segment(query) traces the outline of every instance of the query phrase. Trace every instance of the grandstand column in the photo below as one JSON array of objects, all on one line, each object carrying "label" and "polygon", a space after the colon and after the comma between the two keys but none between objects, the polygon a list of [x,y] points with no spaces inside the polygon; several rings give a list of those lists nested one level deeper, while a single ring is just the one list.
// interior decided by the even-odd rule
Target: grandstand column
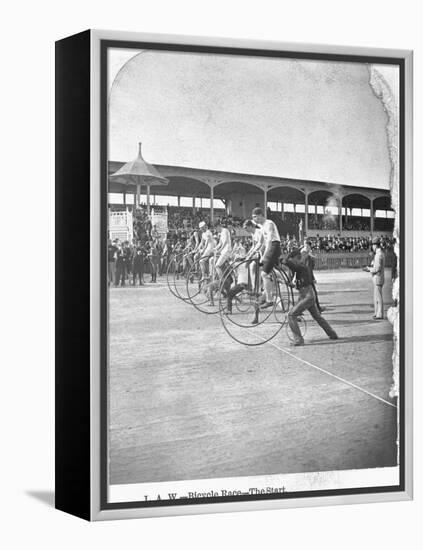
[{"label": "grandstand column", "polygon": [[210,188],[210,217],[212,223],[214,220],[214,185],[211,185]]},{"label": "grandstand column", "polygon": [[141,185],[139,184],[137,184],[136,191],[136,206],[139,207],[140,205],[140,195]]},{"label": "grandstand column", "polygon": [[339,232],[342,233],[343,224],[342,223],[342,197],[338,197],[339,209]]},{"label": "grandstand column", "polygon": [[373,237],[374,229],[374,199],[370,199],[370,228],[371,234]]},{"label": "grandstand column", "polygon": [[150,187],[148,184],[147,189],[147,215],[150,215]]},{"label": "grandstand column", "polygon": [[267,193],[268,189],[266,183],[264,186],[264,207],[265,213],[267,210]]},{"label": "grandstand column", "polygon": [[309,194],[305,193],[305,234],[307,237],[308,233],[308,195]]},{"label": "grandstand column", "polygon": [[198,179],[210,187],[210,218],[212,223],[214,220],[214,207],[213,203],[214,199],[214,187],[218,185],[224,181],[211,176],[212,177],[205,176]]}]

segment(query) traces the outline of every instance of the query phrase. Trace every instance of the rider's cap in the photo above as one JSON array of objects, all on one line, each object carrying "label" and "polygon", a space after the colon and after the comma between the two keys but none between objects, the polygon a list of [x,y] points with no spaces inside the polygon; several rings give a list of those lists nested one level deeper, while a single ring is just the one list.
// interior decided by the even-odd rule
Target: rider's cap
[{"label": "rider's cap", "polygon": [[203,221],[202,220],[199,224],[199,227],[200,229],[206,226],[206,223]]}]

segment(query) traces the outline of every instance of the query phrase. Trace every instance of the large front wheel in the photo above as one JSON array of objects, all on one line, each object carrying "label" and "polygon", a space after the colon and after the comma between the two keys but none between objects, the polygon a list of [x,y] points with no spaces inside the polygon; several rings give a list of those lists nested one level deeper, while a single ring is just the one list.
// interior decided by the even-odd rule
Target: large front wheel
[{"label": "large front wheel", "polygon": [[220,305],[219,311],[222,324],[229,336],[239,343],[250,346],[255,346],[263,344],[274,338],[280,331],[285,322],[285,316],[282,320],[278,314],[284,301],[281,295],[276,270],[271,271],[272,293],[272,299],[268,307],[263,307],[264,297],[262,282],[262,275],[258,260],[244,260],[234,265],[222,280],[220,297],[219,301]]},{"label": "large front wheel", "polygon": [[211,255],[195,260],[190,268],[186,277],[186,292],[188,300],[195,308],[203,313],[210,314],[219,312],[219,302],[214,300],[219,284],[217,280],[214,265],[214,257]]}]

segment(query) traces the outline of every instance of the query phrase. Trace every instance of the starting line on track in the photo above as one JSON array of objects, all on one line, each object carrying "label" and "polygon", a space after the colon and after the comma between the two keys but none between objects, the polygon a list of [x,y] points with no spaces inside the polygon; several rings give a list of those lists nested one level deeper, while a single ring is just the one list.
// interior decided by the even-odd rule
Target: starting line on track
[{"label": "starting line on track", "polygon": [[302,363],[323,373],[351,387],[388,405],[394,408],[397,408],[397,405],[390,402],[357,385],[322,368],[317,366],[302,358],[295,355],[288,350],[279,346],[270,340],[267,344],[272,346],[280,351]]}]

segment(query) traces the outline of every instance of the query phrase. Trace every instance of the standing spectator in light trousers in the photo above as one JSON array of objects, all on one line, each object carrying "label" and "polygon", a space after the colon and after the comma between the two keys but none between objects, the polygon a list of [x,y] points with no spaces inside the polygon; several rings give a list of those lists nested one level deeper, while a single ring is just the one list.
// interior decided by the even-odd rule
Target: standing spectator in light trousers
[{"label": "standing spectator in light trousers", "polygon": [[116,265],[116,261],[115,254],[118,249],[116,240],[112,242],[110,238],[108,241],[108,281],[109,285],[115,283]]},{"label": "standing spectator in light trousers", "polygon": [[384,282],[385,259],[385,255],[381,247],[381,242],[379,238],[375,237],[372,241],[372,247],[374,255],[371,265],[363,269],[371,273],[374,287],[374,311],[373,320],[379,320],[384,318],[383,293],[382,293]]},{"label": "standing spectator in light trousers", "polygon": [[157,275],[159,270],[160,258],[160,253],[158,245],[158,242],[155,240],[149,243],[150,247],[149,249],[148,256],[150,261],[151,273],[151,282],[156,283],[157,281]]}]

